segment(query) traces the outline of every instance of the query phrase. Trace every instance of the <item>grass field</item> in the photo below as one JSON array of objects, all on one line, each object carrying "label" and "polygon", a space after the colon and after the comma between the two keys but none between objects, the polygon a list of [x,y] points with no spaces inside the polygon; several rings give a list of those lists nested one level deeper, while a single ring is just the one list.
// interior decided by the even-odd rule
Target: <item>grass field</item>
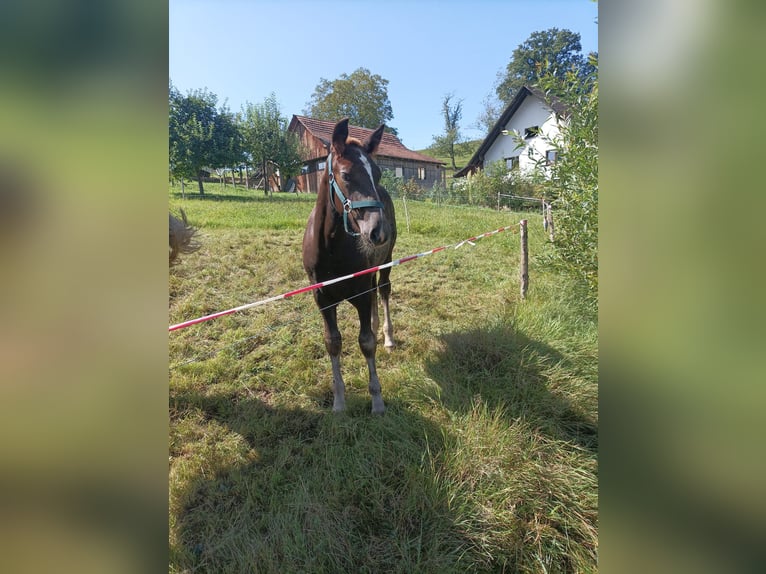
[{"label": "grass field", "polygon": [[[579,310],[564,279],[537,264],[537,257],[548,249],[539,214],[524,214],[530,221],[530,291],[525,302],[518,297],[518,234],[506,232],[393,268],[391,309],[397,348],[389,354],[378,344],[378,369],[388,412],[382,417],[371,417],[365,362],[358,347],[356,312],[348,302],[339,307],[339,323],[344,339],[342,361],[347,390],[347,413],[332,415],[331,366],[323,345],[321,317],[309,293],[169,333],[169,417],[170,572],[593,572],[597,570],[597,323]],[[170,209],[184,208],[191,223],[200,229],[201,250],[185,257],[169,272],[169,325],[309,285],[300,261],[301,234],[315,197],[278,194],[266,199],[263,193],[211,186],[208,197],[180,199],[180,188],[170,188]],[[396,201],[399,235],[393,258],[414,254],[519,221],[519,214],[407,202],[408,231],[402,202]]]}]

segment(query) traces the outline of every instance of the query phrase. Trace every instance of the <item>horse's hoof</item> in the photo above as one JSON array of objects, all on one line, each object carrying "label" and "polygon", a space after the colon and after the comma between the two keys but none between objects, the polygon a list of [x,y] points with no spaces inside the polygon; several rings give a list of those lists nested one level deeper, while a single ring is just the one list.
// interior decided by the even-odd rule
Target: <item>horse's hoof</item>
[{"label": "horse's hoof", "polygon": [[372,408],[371,411],[373,415],[383,415],[385,412],[385,406],[381,398],[377,401],[373,400]]},{"label": "horse's hoof", "polygon": [[386,343],[384,346],[385,350],[390,353],[391,352],[393,351],[396,346],[393,342],[389,343]]},{"label": "horse's hoof", "polygon": [[345,410],[345,404],[335,404],[332,409],[333,414],[339,414],[344,412]]}]

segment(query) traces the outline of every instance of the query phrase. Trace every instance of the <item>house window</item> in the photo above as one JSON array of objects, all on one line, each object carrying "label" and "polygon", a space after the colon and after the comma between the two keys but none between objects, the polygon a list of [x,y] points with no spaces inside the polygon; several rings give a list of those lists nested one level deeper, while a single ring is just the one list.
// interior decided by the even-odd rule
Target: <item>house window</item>
[{"label": "house window", "polygon": [[425,167],[419,167],[418,170],[418,179],[423,180],[427,179],[426,178],[426,171]]},{"label": "house window", "polygon": [[539,126],[530,126],[532,127],[525,128],[525,133],[524,137],[525,139],[529,139],[539,134]]},{"label": "house window", "polygon": [[403,176],[403,171],[402,167],[396,167],[395,170],[395,176],[399,178],[402,178]]},{"label": "house window", "polygon": [[555,150],[550,150],[546,151],[546,165],[550,165],[554,163],[557,159],[557,151]]},{"label": "house window", "polygon": [[303,165],[301,168],[301,172],[302,174],[306,174],[309,173],[309,166],[307,165]]},{"label": "house window", "polygon": [[518,169],[519,167],[519,158],[518,156],[515,156],[511,157],[505,158],[506,164],[507,169],[510,170]]},{"label": "house window", "polygon": [[321,171],[325,169],[326,165],[326,163],[325,161],[321,161],[317,163],[317,171]]}]

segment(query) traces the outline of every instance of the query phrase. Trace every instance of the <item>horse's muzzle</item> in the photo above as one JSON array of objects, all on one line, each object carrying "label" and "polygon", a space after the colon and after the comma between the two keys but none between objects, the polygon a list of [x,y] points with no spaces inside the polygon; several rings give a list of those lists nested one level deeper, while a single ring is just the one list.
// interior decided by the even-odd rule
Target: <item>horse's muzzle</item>
[{"label": "horse's muzzle", "polygon": [[388,234],[387,225],[385,225],[385,222],[381,221],[371,230],[369,235],[369,239],[371,243],[377,246],[382,244],[386,242],[388,238]]},{"label": "horse's muzzle", "polygon": [[363,219],[357,220],[364,241],[377,247],[387,242],[390,236],[390,226],[380,210],[370,210]]}]

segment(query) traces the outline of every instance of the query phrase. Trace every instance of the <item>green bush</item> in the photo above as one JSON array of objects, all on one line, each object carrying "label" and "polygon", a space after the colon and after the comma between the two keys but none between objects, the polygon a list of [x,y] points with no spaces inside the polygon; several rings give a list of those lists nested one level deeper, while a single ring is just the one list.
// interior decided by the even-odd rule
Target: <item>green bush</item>
[{"label": "green bush", "polygon": [[523,200],[509,198],[510,195],[524,197],[542,197],[541,175],[535,174],[523,174],[517,171],[509,171],[502,160],[490,165],[485,169],[478,172],[469,178],[456,180],[452,184],[453,193],[462,197],[456,202],[480,206],[496,208],[501,205],[517,211],[528,209],[534,209],[538,207]]},{"label": "green bush", "polygon": [[382,171],[380,182],[386,189],[393,198],[404,198],[412,200],[429,201],[436,203],[444,202],[447,196],[445,188],[437,183],[433,188],[429,189],[422,188],[414,179],[403,180],[401,177],[397,177],[393,171],[388,169]]},{"label": "green bush", "polygon": [[395,172],[389,169],[383,169],[381,175],[380,184],[384,187],[392,198],[397,198],[401,196],[400,188],[402,183],[402,179],[395,176]]},{"label": "green bush", "polygon": [[585,300],[594,310],[597,306],[598,286],[598,81],[593,82],[592,89],[588,89],[573,77],[563,83],[551,77],[541,78],[541,87],[549,91],[554,85],[558,87],[558,97],[564,101],[570,112],[561,129],[561,140],[553,142],[558,152],[558,157],[551,169],[551,178],[545,186],[546,196],[553,199],[555,229],[555,253],[551,261],[572,276],[584,287],[583,292]]},{"label": "green bush", "polygon": [[420,200],[424,199],[424,190],[418,185],[414,179],[410,179],[401,184],[400,189],[402,196],[409,199]]}]

